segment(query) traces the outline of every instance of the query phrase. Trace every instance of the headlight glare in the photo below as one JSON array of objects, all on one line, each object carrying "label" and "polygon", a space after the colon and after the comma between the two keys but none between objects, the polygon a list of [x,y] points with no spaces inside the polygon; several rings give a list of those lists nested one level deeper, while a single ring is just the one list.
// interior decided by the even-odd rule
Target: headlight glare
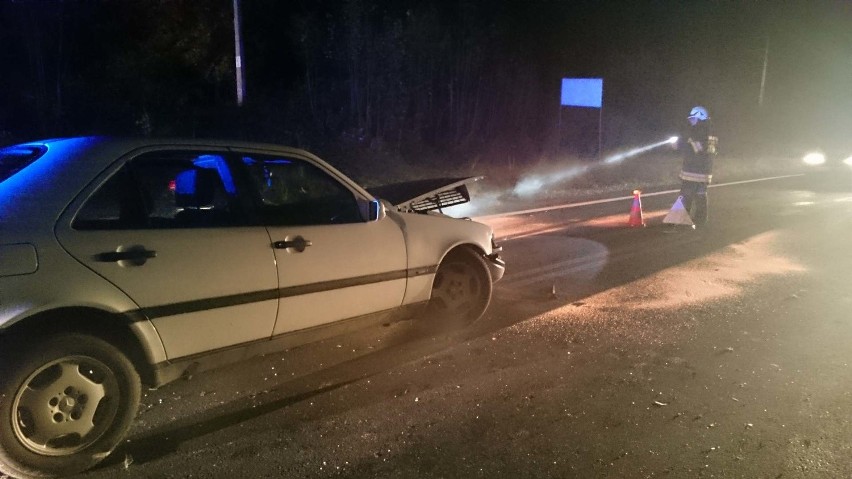
[{"label": "headlight glare", "polygon": [[809,153],[803,157],[803,163],[814,166],[821,165],[825,163],[825,154],[818,152]]}]

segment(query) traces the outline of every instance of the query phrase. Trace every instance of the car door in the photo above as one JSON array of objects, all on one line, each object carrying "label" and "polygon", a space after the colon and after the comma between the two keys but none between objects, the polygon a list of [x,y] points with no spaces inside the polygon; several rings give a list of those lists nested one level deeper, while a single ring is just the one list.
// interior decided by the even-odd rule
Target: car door
[{"label": "car door", "polygon": [[277,275],[268,232],[261,226],[247,226],[242,210],[241,197],[229,169],[224,151],[168,149],[143,153],[112,168],[105,180],[96,183],[62,218],[57,228],[58,239],[65,248],[81,262],[125,292],[154,324],[170,359],[204,352],[270,337],[277,312]]},{"label": "car door", "polygon": [[401,305],[406,287],[406,258],[405,241],[400,227],[388,217],[368,221],[363,207],[373,200],[358,192],[341,177],[317,162],[293,156],[243,153],[238,157],[257,193],[256,203],[260,220],[269,230],[277,265],[279,285],[279,313],[274,335],[321,325],[345,319],[394,309]]}]

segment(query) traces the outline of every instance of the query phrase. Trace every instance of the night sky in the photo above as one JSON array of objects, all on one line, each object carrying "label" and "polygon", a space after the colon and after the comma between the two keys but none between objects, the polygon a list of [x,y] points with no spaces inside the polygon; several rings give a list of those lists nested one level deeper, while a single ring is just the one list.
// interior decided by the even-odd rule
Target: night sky
[{"label": "night sky", "polygon": [[[89,133],[213,136],[221,134],[313,146],[357,135],[410,144],[472,149],[513,142],[540,143],[559,117],[559,90],[561,77],[600,77],[604,79],[604,131],[608,148],[658,140],[681,127],[690,107],[699,103],[709,108],[722,141],[737,148],[790,151],[815,147],[852,149],[852,2],[710,1],[593,2],[560,0],[421,1],[409,0],[242,0],[246,71],[249,104],[240,116],[233,109],[233,38],[230,0],[105,2],[0,0],[0,141]],[[596,135],[596,124],[588,126],[588,112],[564,112],[569,131],[584,137]],[[215,120],[235,118],[255,122],[236,132],[225,130]],[[763,104],[759,104],[764,57],[768,51]]]}]

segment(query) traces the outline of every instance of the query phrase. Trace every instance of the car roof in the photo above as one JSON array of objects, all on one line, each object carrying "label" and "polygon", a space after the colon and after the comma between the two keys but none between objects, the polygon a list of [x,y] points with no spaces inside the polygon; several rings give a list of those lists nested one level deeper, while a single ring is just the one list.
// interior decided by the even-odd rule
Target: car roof
[{"label": "car roof", "polygon": [[70,142],[86,144],[88,148],[97,149],[124,150],[129,153],[137,149],[152,147],[182,146],[187,147],[212,147],[275,151],[318,159],[315,155],[302,149],[264,142],[252,142],[240,140],[196,138],[151,138],[129,137],[93,136],[57,138],[30,141],[17,146],[50,146],[66,144]]}]

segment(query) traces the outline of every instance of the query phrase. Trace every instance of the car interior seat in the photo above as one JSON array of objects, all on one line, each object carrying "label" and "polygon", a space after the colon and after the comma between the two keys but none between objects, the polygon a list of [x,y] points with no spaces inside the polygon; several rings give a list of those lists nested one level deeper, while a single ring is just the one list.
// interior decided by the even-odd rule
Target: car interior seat
[{"label": "car interior seat", "polygon": [[180,172],[175,179],[175,205],[180,210],[175,216],[177,226],[184,227],[207,227],[228,224],[232,221],[229,198],[221,178],[216,170],[207,168],[194,168]]}]

